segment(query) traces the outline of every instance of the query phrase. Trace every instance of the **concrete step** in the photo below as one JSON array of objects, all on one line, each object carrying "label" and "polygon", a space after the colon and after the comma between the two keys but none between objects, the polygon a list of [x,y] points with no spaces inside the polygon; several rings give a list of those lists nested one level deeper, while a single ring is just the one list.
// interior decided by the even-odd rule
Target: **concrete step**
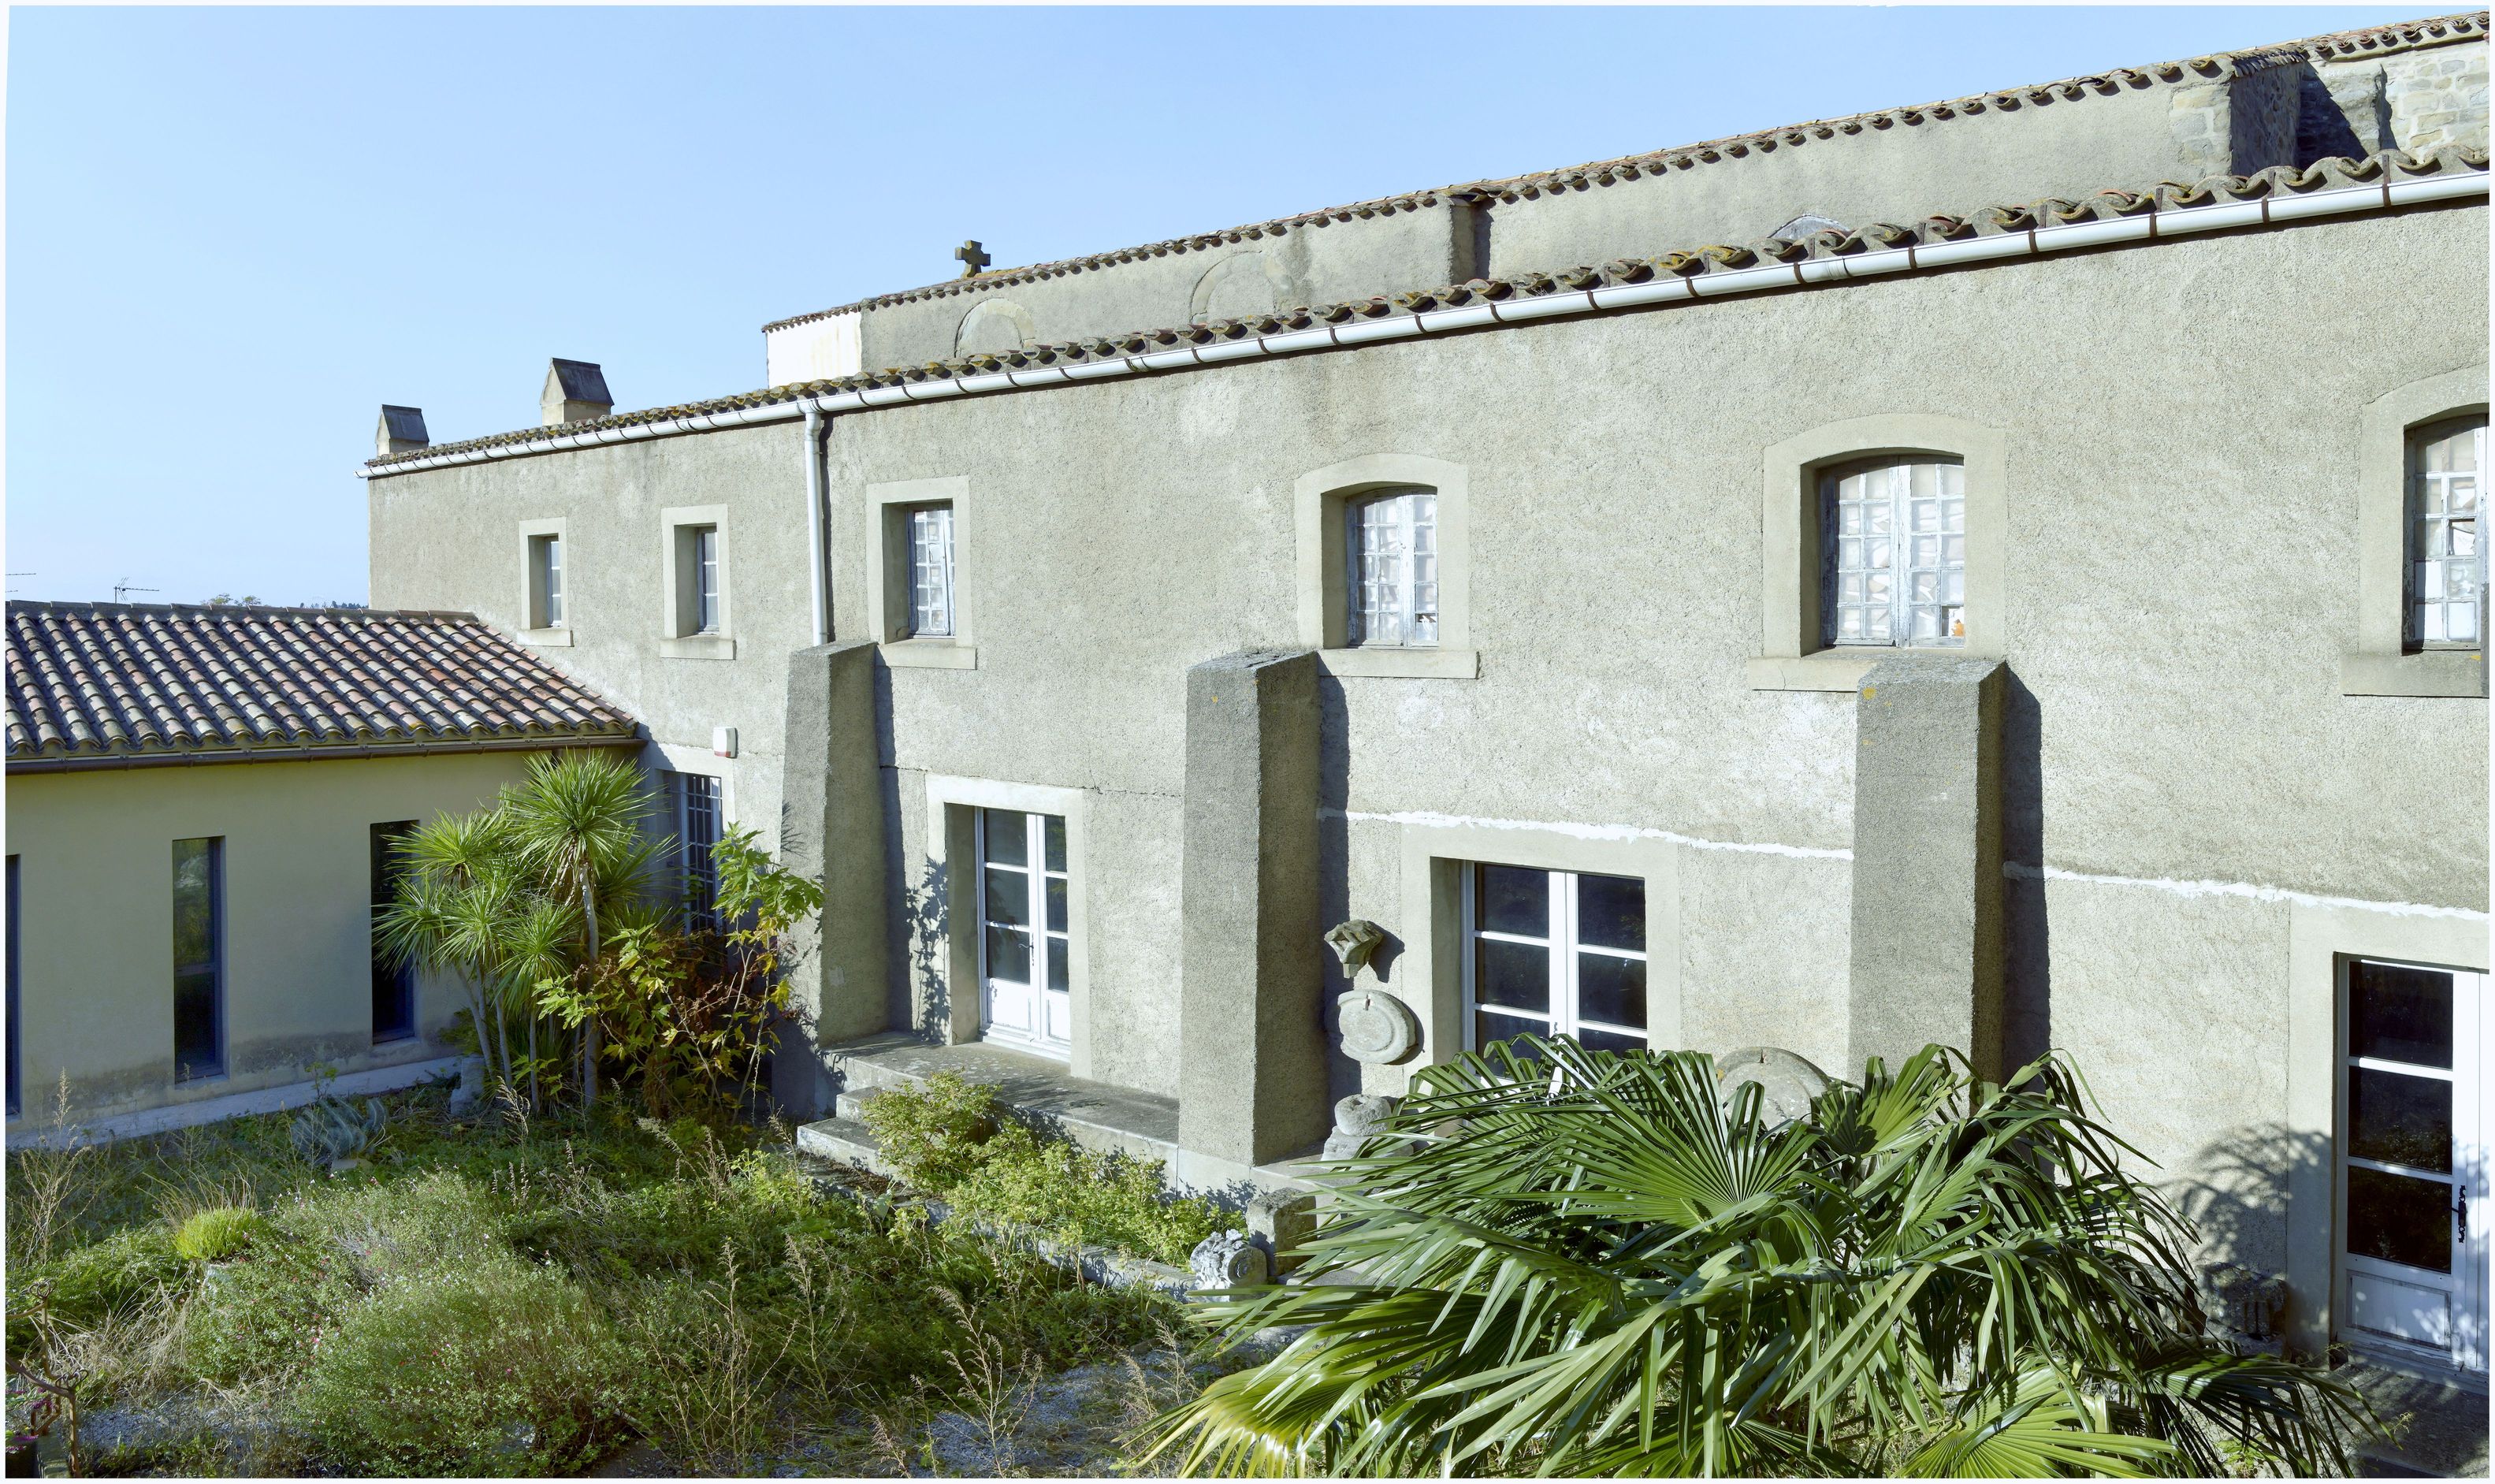
[{"label": "concrete step", "polygon": [[862,1123],[850,1118],[842,1117],[818,1121],[798,1128],[794,1141],[802,1153],[891,1177],[893,1171],[880,1155],[878,1143],[874,1133]]}]

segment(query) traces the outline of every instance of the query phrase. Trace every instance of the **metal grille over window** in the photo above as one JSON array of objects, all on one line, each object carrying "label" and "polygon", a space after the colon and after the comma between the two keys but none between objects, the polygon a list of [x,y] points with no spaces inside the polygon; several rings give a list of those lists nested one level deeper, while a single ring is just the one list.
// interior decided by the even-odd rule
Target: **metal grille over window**
[{"label": "metal grille over window", "polygon": [[950,636],[953,632],[953,564],[952,509],[947,506],[915,510],[909,512],[909,548],[912,634],[924,636]]},{"label": "metal grille over window", "polygon": [[1352,595],[1348,640],[1351,645],[1431,647],[1438,640],[1438,561],[1435,490],[1410,489],[1351,502],[1347,511]]},{"label": "metal grille over window", "polygon": [[718,871],[713,851],[721,838],[723,818],[720,779],[699,774],[679,774],[684,884],[689,917],[695,925],[717,928]]},{"label": "metal grille over window", "polygon": [[1941,462],[1892,462],[1833,473],[1823,479],[1822,528],[1826,579],[1823,595],[1824,642],[1833,645],[1903,645],[1942,647],[1962,645],[1965,547],[1965,506],[1962,464]]},{"label": "metal grille over window", "polygon": [[716,527],[701,527],[693,532],[694,631],[701,634],[716,634],[721,629],[718,550],[719,534]]},{"label": "metal grille over window", "polygon": [[1645,881],[1635,879],[1483,864],[1470,868],[1465,884],[1465,973],[1470,1045],[1477,1050],[1519,1035],[1572,1036],[1591,1050],[1642,1051],[1647,1045]]},{"label": "metal grille over window", "polygon": [[2439,423],[2413,436],[2410,442],[2410,530],[2407,582],[2409,642],[2423,647],[2478,647],[2481,639],[2481,612],[2487,562],[2480,530],[2486,425],[2483,418]]}]

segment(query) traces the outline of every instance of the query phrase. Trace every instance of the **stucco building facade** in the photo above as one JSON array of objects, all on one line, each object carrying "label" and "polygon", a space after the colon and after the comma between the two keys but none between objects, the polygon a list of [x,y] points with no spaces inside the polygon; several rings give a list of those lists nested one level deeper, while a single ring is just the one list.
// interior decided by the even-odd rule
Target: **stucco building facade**
[{"label": "stucco building facade", "polygon": [[[576,403],[537,428],[436,447],[412,423],[367,467],[376,603],[474,609],[644,719],[659,745],[692,754],[734,727],[726,808],[825,877],[824,944],[806,985],[817,1055],[782,1058],[781,1092],[804,1112],[832,1112],[863,1040],[998,1045],[1149,1110],[1186,1179],[1248,1180],[1323,1139],[1337,1097],[1402,1091],[1413,1067],[1521,1030],[1665,1047],[1784,1046],[1837,1073],[1941,1039],[1994,1072],[2059,1047],[2204,1222],[2215,1256],[2286,1279],[2288,1331],[2483,1368],[2484,1269],[2417,1214],[2485,1171],[2470,1086],[2487,947],[2487,725],[2474,502],[2487,398],[2486,48],[2482,15],[2327,38],[1779,130],[1514,180],[1481,182],[888,295],[768,327],[769,390],[619,417]],[[2442,1170],[2382,1160],[2351,1098],[2442,1080]],[[1389,1061],[1348,1054],[1337,1002],[1360,988],[1358,1044],[1407,1011],[1411,1049]],[[1348,979],[1321,935],[1348,919],[1384,930],[1374,969]],[[2444,1029],[2375,1044],[2392,999]],[[558,568],[565,622],[542,622]]]}]

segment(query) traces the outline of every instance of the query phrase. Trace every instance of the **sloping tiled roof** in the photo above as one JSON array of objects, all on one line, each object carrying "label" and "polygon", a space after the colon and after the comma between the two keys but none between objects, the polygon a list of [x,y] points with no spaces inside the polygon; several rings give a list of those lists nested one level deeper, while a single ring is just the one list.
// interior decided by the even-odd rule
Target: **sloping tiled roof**
[{"label": "sloping tiled roof", "polygon": [[465,613],[9,601],[7,604],[6,757],[11,770],[142,759],[220,760],[628,740],[637,733],[634,720],[473,616]]},{"label": "sloping tiled roof", "polygon": [[1415,211],[1453,201],[1513,202],[1718,164],[1834,137],[2086,99],[2185,78],[2256,73],[2300,61],[2326,62],[2484,37],[2489,29],[2489,13],[2476,12],[2320,36],[2305,40],[1914,106],[1808,122],[1569,168],[1415,192],[1093,255],[977,274],[880,295],[767,324],[765,333],[836,315],[1029,283],[1141,261],[1283,235],[1298,227]]},{"label": "sloping tiled roof", "polygon": [[1438,308],[1514,301],[1668,277],[1694,279],[1710,273],[2028,232],[2034,228],[2126,217],[2488,170],[2488,151],[2475,146],[2448,146],[2423,159],[2389,150],[2360,160],[2326,159],[2302,170],[2281,166],[2247,176],[2218,175],[2194,183],[2166,182],[2147,190],[2108,189],[2082,201],[2050,198],[2030,203],[1990,206],[1968,217],[1934,216],[1906,225],[1873,223],[1846,232],[1822,231],[1793,239],[1764,238],[1745,245],[1710,245],[1648,259],[1622,260],[1254,316],[961,356],[909,367],[820,380],[546,428],[533,427],[367,460],[365,470],[384,477],[402,464],[431,467],[447,457],[539,442],[552,432],[570,436],[763,408],[817,396],[1034,367],[1079,364],[1188,346],[1210,346],[1306,328],[1344,325]]}]

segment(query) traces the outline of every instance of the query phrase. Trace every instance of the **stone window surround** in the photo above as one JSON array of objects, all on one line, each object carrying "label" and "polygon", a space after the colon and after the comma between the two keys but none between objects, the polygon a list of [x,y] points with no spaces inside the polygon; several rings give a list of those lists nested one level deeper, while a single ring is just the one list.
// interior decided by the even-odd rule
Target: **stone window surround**
[{"label": "stone window surround", "polygon": [[2484,919],[2299,903],[2291,908],[2288,973],[2286,1128],[2288,1141],[2319,1152],[2317,1158],[2295,1158],[2287,1173],[2285,1222],[2289,1306],[2284,1327],[2293,1346],[2308,1354],[2322,1354],[2332,1328],[2337,1234],[2335,1140],[2342,1116],[2339,1107],[2343,988],[2348,959],[2363,957],[2449,967],[2482,974],[2490,971],[2489,927]]},{"label": "stone window surround", "polygon": [[1670,840],[1608,831],[1600,834],[1474,823],[1404,824],[1401,828],[1401,950],[1388,965],[1382,987],[1411,1007],[1424,1030],[1420,1048],[1407,1063],[1364,1069],[1364,1091],[1402,1095],[1418,1067],[1455,1060],[1463,1047],[1462,963],[1463,870],[1473,862],[1635,878],[1645,881],[1647,905],[1647,1041],[1657,1050],[1682,1046],[1682,1010],[1679,979],[1679,847]]},{"label": "stone window surround", "polygon": [[[872,527],[867,576],[867,610],[880,657],[891,666],[976,669],[977,656],[972,637],[972,605],[966,601],[967,535],[970,529],[967,476],[950,476],[868,483],[865,490]],[[953,634],[940,637],[909,636],[909,607],[908,510],[934,505],[947,505],[951,508],[954,570]]]},{"label": "stone window surround", "polygon": [[[570,621],[576,591],[573,581],[575,553],[568,536],[568,520],[561,517],[519,521],[517,528],[520,564],[518,602],[515,626],[516,635],[522,643],[542,647],[570,647],[574,642]],[[567,622],[559,626],[539,627],[535,623],[540,612],[534,560],[534,537],[553,536],[561,547]]]},{"label": "stone window surround", "polygon": [[[1301,645],[1317,651],[1320,666],[1332,676],[1471,679],[1479,674],[1479,653],[1469,646],[1468,469],[1463,465],[1418,454],[1380,452],[1354,456],[1300,476],[1294,485],[1298,629]],[[1437,493],[1438,644],[1432,647],[1348,646],[1345,502],[1376,488],[1426,486]]]},{"label": "stone window surround", "polygon": [[[662,508],[660,513],[662,532],[661,634],[658,649],[662,657],[706,660],[733,660],[735,656],[731,572],[726,505]],[[691,589],[692,531],[700,527],[712,527],[718,532],[719,629],[712,634],[694,632]]]},{"label": "stone window surround", "polygon": [[[1890,412],[1824,424],[1764,449],[1762,518],[1762,627],[1759,655],[1747,662],[1748,686],[1754,690],[1852,692],[1874,665],[1901,655],[1929,654],[1954,659],[2000,659],[2005,657],[2008,433],[1940,414]],[[1828,468],[1881,455],[1956,457],[1963,467],[1966,535],[1963,643],[1944,648],[1824,645],[1820,639],[1819,479]]]},{"label": "stone window surround", "polygon": [[2409,466],[2408,436],[2415,427],[2488,410],[2488,367],[2482,363],[2406,384],[2368,402],[2360,412],[2356,478],[2356,636],[2341,663],[2341,692],[2346,696],[2483,698],[2487,693],[2483,649],[2405,650],[2405,611]]},{"label": "stone window surround", "polygon": [[[1084,789],[929,773],[926,777],[925,849],[929,878],[944,882],[942,986],[947,1022],[939,1028],[948,1045],[980,1039],[981,1018],[979,881],[973,831],[974,810],[987,808],[1052,815],[1064,819],[1066,841],[1069,1049],[1069,1075],[1090,1078],[1093,1065],[1088,955],[1087,793]],[[946,867],[951,859],[968,863],[968,871],[956,873]],[[924,992],[938,986],[918,985],[922,1005],[934,999]]]}]

